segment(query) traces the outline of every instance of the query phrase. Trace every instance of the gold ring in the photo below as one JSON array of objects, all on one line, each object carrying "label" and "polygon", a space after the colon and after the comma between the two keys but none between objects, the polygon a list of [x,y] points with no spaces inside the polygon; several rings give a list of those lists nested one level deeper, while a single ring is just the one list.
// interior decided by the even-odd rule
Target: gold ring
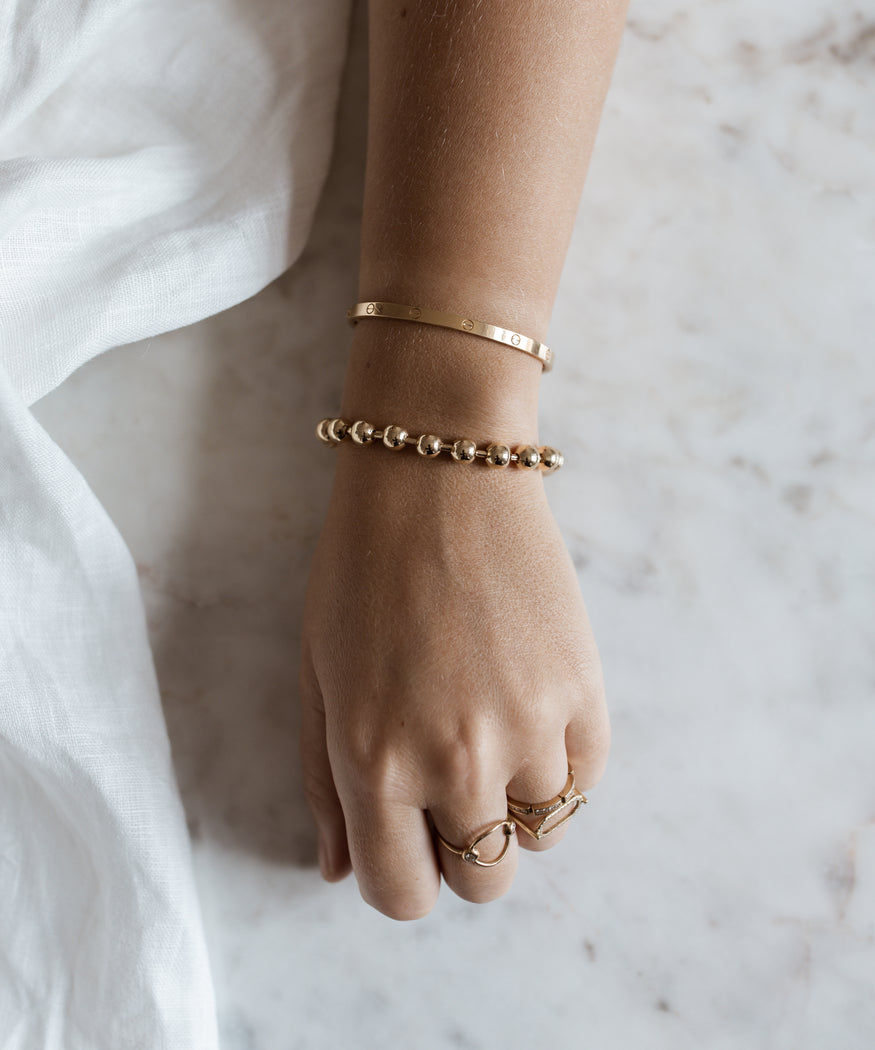
[{"label": "gold ring", "polygon": [[[469,845],[464,847],[457,847],[448,842],[441,834],[435,826],[434,830],[440,842],[449,850],[460,857],[465,862],[484,867],[493,867],[503,860],[509,848],[511,837],[515,834],[516,826],[514,820],[506,818],[497,822],[475,837]],[[491,861],[484,861],[480,859],[479,843],[501,827],[504,831],[505,837],[501,852],[497,858]]]},{"label": "gold ring", "polygon": [[[554,831],[572,817],[583,804],[587,803],[587,799],[575,785],[575,777],[573,769],[569,763],[566,783],[558,794],[545,802],[527,803],[512,799],[508,796],[508,809],[510,818],[516,822],[517,826],[538,841]],[[533,816],[541,818],[533,828],[518,817]],[[549,819],[563,812],[568,811],[544,830]]]}]

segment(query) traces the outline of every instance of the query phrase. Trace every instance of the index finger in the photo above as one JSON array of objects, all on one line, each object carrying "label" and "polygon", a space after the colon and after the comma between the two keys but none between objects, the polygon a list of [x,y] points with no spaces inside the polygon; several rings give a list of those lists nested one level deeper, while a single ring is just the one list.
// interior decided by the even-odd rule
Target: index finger
[{"label": "index finger", "polygon": [[440,872],[436,861],[432,839],[424,811],[414,804],[406,804],[373,789],[345,790],[338,785],[340,801],[344,812],[351,861],[362,898],[379,911],[397,920],[409,920],[423,917],[432,909],[437,899],[440,885]]}]

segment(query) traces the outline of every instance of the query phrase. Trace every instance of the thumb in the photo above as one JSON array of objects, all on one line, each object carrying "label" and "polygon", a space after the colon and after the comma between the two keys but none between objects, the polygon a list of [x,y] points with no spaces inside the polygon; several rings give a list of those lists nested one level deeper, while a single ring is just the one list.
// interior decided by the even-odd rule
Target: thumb
[{"label": "thumb", "polygon": [[309,653],[304,652],[300,677],[301,715],[300,748],[305,794],[317,827],[319,842],[319,864],[323,877],[328,881],[337,881],[343,878],[351,868],[344,817],[331,770],[327,747],[324,707],[319,686]]}]

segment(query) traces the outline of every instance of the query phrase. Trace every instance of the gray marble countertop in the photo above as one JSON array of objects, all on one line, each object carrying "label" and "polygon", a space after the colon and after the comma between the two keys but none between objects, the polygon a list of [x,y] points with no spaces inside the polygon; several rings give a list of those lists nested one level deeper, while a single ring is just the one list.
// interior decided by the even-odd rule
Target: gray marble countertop
[{"label": "gray marble countertop", "polygon": [[84,473],[120,527],[138,562],[177,769],[191,832],[226,1050],[548,1047],[869,1050],[875,1043],[875,645],[873,618],[875,503],[875,13],[848,1],[656,3],[634,5],[549,334],[558,365],[542,386],[542,433],[566,452],[568,466],[550,482],[550,497],[576,563],[604,662],[615,736],[610,770],[559,849],[523,856],[513,891],[488,907],[465,903],[446,891],[426,920],[399,925],[365,906],[352,879],[330,887],[319,879],[296,753],[298,636],[306,571],[331,482],[311,427],[337,406],[348,334],[342,309],[354,298],[364,133],[363,36],[354,43],[332,172],[308,248],[294,269],[251,301],[196,326],[102,356],[37,405],[39,417]]}]

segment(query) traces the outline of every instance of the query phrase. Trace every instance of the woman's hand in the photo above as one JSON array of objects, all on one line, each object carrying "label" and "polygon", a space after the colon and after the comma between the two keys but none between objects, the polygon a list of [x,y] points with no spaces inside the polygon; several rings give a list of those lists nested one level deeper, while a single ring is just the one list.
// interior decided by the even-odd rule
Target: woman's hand
[{"label": "woman's hand", "polygon": [[[396,453],[381,447],[356,448],[345,443],[336,449],[337,471],[330,506],[314,559],[307,594],[303,636],[301,748],[307,795],[318,826],[322,872],[332,882],[354,869],[364,900],[394,919],[423,917],[436,902],[441,872],[454,891],[470,901],[488,901],[507,891],[517,866],[517,844],[534,849],[555,845],[569,829],[581,833],[576,821],[539,842],[519,835],[510,839],[508,855],[493,869],[468,864],[436,841],[425,812],[448,841],[460,847],[507,815],[506,795],[535,803],[562,790],[570,761],[582,790],[598,782],[605,766],[610,737],[599,659],[570,558],[548,507],[541,474],[440,460],[424,462],[410,448]],[[484,860],[497,856],[504,841],[501,829],[480,844]]]},{"label": "woman's hand", "polygon": [[[328,878],[340,878],[352,864],[365,900],[397,919],[421,916],[434,904],[441,871],[457,894],[482,902],[503,893],[515,873],[519,836],[509,838],[510,852],[495,868],[473,867],[433,840],[425,815],[457,847],[507,815],[506,792],[524,801],[545,801],[563,788],[570,759],[582,789],[598,780],[605,762],[609,736],[599,662],[571,562],[546,504],[540,475],[453,463],[443,458],[423,463],[413,452],[340,445],[333,497],[312,568],[304,623],[302,748],[308,794],[318,823]],[[369,112],[358,297],[460,312],[539,339],[545,335],[609,76],[622,30],[625,0],[577,4],[549,0],[525,5],[453,3],[452,17],[435,20],[434,4],[369,3]],[[396,421],[413,431],[533,444],[541,366],[535,359],[475,336],[414,322],[373,318],[356,325],[339,415],[384,425]],[[502,846],[498,832],[483,843],[484,860]],[[540,843],[553,845],[569,824]]]}]

